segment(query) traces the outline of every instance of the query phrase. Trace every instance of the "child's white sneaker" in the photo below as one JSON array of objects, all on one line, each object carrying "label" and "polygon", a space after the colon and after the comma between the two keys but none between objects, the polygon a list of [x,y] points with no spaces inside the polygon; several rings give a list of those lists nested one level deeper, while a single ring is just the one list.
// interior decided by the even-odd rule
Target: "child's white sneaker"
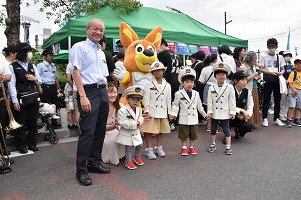
[{"label": "child's white sneaker", "polygon": [[158,154],[158,157],[164,157],[165,156],[165,152],[163,150],[162,146],[158,147],[154,147],[154,152],[157,156]]},{"label": "child's white sneaker", "polygon": [[145,157],[146,157],[151,160],[154,159],[156,159],[156,155],[154,153],[153,148],[149,148],[145,149],[145,155],[144,153]]},{"label": "child's white sneaker", "polygon": [[268,127],[268,120],[269,119],[265,118],[264,117],[262,126],[267,127]]},{"label": "child's white sneaker", "polygon": [[52,114],[52,119],[60,119],[60,117],[55,114],[53,116]]}]

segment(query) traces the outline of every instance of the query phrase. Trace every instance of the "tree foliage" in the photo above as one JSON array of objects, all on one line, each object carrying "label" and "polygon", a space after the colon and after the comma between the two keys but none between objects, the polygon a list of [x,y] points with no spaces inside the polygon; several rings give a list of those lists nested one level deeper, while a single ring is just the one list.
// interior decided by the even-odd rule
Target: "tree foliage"
[{"label": "tree foliage", "polygon": [[126,14],[139,9],[142,5],[139,1],[135,0],[35,0],[31,1],[27,0],[26,1],[27,6],[34,4],[39,6],[39,11],[44,12],[48,18],[56,17],[55,23],[60,23],[61,20],[93,14],[102,7],[106,6],[110,6],[118,10],[119,14]]},{"label": "tree foliage", "polygon": [[59,23],[65,19],[70,19],[76,17],[93,14],[102,7],[106,6],[110,6],[117,10],[118,10],[119,14],[126,14],[139,9],[143,6],[140,1],[134,0],[21,0],[6,0],[6,16],[4,10],[0,10],[0,26],[6,23],[6,27],[5,34],[7,38],[7,45],[15,44],[19,42],[20,28],[20,6],[21,2],[28,6],[35,5],[39,7],[39,11],[46,14],[48,18],[55,18],[54,23]]}]

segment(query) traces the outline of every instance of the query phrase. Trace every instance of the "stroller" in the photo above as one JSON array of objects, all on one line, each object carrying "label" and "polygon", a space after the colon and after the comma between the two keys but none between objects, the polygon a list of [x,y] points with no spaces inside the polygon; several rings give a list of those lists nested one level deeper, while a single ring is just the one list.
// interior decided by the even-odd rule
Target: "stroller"
[{"label": "stroller", "polygon": [[40,112],[39,110],[39,117],[40,119],[38,123],[38,133],[42,133],[48,130],[49,132],[45,135],[45,139],[49,141],[52,144],[57,144],[59,140],[55,131],[51,124],[50,125],[49,119],[51,115],[47,112]]}]

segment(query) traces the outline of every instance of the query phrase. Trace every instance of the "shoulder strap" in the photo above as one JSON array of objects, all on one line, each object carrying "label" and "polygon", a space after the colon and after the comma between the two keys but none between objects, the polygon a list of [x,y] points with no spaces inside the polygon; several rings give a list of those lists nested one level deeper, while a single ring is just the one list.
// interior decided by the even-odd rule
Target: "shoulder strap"
[{"label": "shoulder strap", "polygon": [[220,54],[219,56],[221,61],[223,62],[222,56]]},{"label": "shoulder strap", "polygon": [[294,70],[293,73],[294,71],[294,76],[293,81],[295,81],[297,76],[297,71]]},{"label": "shoulder strap", "polygon": [[210,76],[208,78],[205,83],[205,86],[206,84],[209,80],[213,74],[213,72],[211,72]]},{"label": "shoulder strap", "polygon": [[277,65],[278,73],[280,71],[279,66],[279,58],[278,54],[276,54],[277,58],[276,67]]}]

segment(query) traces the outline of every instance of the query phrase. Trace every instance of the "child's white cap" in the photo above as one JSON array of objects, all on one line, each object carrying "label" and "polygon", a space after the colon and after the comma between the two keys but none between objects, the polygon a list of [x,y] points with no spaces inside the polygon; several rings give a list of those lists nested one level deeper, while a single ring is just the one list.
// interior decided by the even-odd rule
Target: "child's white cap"
[{"label": "child's white cap", "polygon": [[137,86],[132,86],[128,87],[124,92],[124,95],[127,97],[136,98],[140,98],[142,99],[144,94],[144,90],[141,87]]},{"label": "child's white cap", "polygon": [[160,62],[156,61],[157,62],[153,62],[151,65],[151,68],[149,72],[151,72],[157,70],[163,69],[165,72],[166,68],[163,64],[164,63]]}]

